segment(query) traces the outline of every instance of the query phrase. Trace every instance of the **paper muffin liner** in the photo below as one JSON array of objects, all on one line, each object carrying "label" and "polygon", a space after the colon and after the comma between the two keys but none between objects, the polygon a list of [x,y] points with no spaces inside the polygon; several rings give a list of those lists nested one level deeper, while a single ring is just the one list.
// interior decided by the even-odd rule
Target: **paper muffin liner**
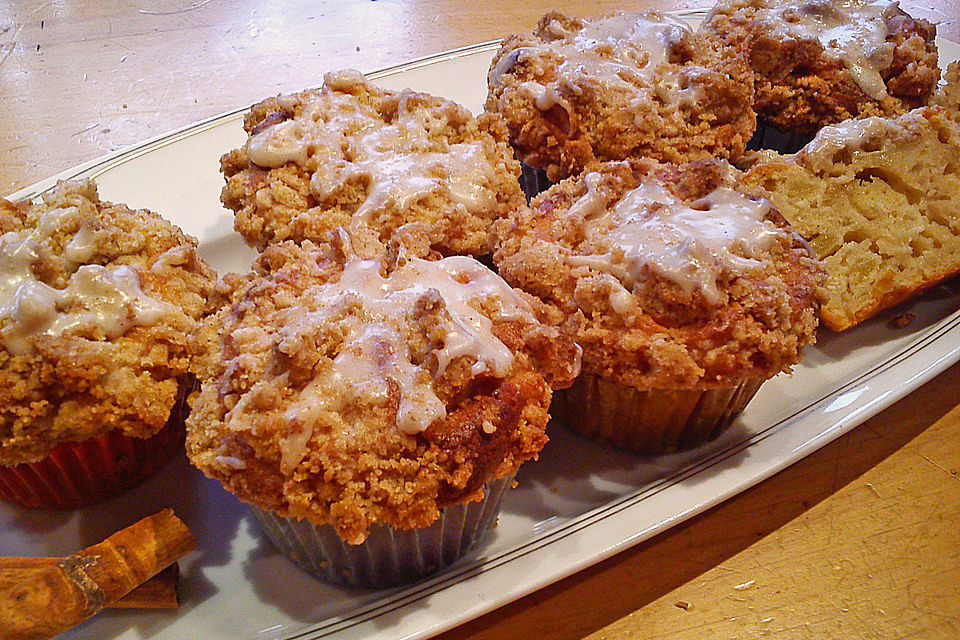
[{"label": "paper muffin liner", "polygon": [[521,187],[528,201],[543,191],[549,188],[552,184],[547,177],[545,171],[531,167],[525,163],[521,162],[521,166],[522,172],[520,180]]},{"label": "paper muffin liner", "polygon": [[366,539],[361,545],[352,545],[342,540],[332,525],[316,525],[304,520],[285,518],[251,505],[252,512],[267,536],[278,550],[305,571],[325,580],[357,586],[379,588],[409,583],[448,566],[466,554],[493,527],[500,509],[501,497],[514,480],[512,476],[489,482],[484,488],[484,498],[480,501],[443,507],[439,519],[428,527],[419,529],[399,529],[383,524],[373,524]]},{"label": "paper muffin liner", "polygon": [[550,413],[568,428],[584,437],[638,453],[664,453],[691,448],[718,436],[747,405],[765,379],[748,378],[738,381],[730,386],[705,390],[654,390],[642,392],[630,387],[589,374],[581,374],[570,388],[555,393]]},{"label": "paper muffin liner", "polygon": [[183,446],[185,435],[184,419],[188,410],[186,398],[193,385],[192,381],[181,385],[176,402],[169,418],[159,432],[147,438],[137,438],[125,435],[117,428],[102,435],[79,442],[66,442],[57,446],[44,458],[36,462],[0,467],[0,499],[33,509],[67,510],[101,502],[125,492],[156,474]]},{"label": "paper muffin liner", "polygon": [[791,154],[798,151],[813,139],[814,133],[793,133],[785,131],[769,123],[765,122],[762,118],[758,118],[756,131],[746,147],[747,150],[753,150],[770,149],[785,154]]}]

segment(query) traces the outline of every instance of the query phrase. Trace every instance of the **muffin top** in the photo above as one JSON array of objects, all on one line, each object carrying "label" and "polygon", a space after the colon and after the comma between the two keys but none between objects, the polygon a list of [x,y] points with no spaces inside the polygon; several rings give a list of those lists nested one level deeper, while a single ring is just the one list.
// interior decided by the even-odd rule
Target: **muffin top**
[{"label": "muffin top", "polygon": [[423,227],[433,248],[445,254],[484,255],[490,253],[490,222],[525,202],[517,180],[521,171],[507,143],[506,129],[498,116],[487,114],[474,118],[469,111],[447,100],[408,90],[394,92],[371,86],[359,72],[350,70],[327,74],[322,88],[269,99],[254,106],[243,122],[250,137],[244,146],[225,155],[220,162],[227,181],[221,200],[236,213],[235,227],[249,244],[258,248],[282,240],[327,242],[329,231],[342,226],[350,230],[359,253],[372,258],[379,242],[387,242],[397,228],[413,223]]},{"label": "muffin top", "polygon": [[0,203],[0,398],[0,464],[9,465],[38,460],[60,442],[85,440],[115,428],[133,437],[149,437],[166,423],[188,369],[187,337],[204,315],[216,276],[195,253],[196,241],[154,213],[100,201],[93,182],[62,182],[40,202]]},{"label": "muffin top", "polygon": [[579,348],[536,317],[551,310],[508,284],[472,258],[459,256],[430,261],[401,254],[390,260],[361,260],[354,254],[347,234],[339,230],[332,245],[319,247],[310,242],[270,245],[261,255],[252,274],[226,277],[220,285],[230,302],[204,323],[196,344],[201,391],[188,420],[187,450],[194,464],[248,502],[286,517],[305,518],[316,524],[332,524],[347,542],[359,544],[375,521],[401,528],[421,528],[435,521],[443,505],[480,499],[485,482],[513,474],[522,461],[535,457],[545,443],[551,385],[567,386],[579,370]]},{"label": "muffin top", "polygon": [[722,0],[706,19],[701,31],[708,41],[746,52],[755,75],[756,111],[781,128],[802,132],[811,132],[823,125],[854,117],[877,115],[897,115],[928,102],[939,77],[934,25],[924,20],[911,18],[892,0]]},{"label": "muffin top", "polygon": [[534,295],[565,314],[561,328],[583,347],[583,371],[642,390],[700,388],[729,385],[734,379],[771,376],[799,361],[800,348],[814,341],[823,274],[807,243],[789,229],[783,219],[767,200],[738,186],[739,172],[722,160],[701,160],[679,166],[644,160],[606,163],[580,177],[567,179],[535,198],[529,208],[498,225],[498,248],[493,257],[502,276],[510,283]]},{"label": "muffin top", "polygon": [[741,154],[755,127],[755,117],[750,105],[752,88],[748,70],[735,52],[719,57],[698,42],[689,26],[677,19],[653,10],[640,14],[619,12],[588,20],[551,12],[541,18],[535,33],[510,36],[494,58],[488,76],[489,93],[486,108],[507,118],[511,141],[522,160],[533,167],[544,169],[552,181],[577,173],[592,161],[644,156],[675,162],[716,156],[734,159]]}]

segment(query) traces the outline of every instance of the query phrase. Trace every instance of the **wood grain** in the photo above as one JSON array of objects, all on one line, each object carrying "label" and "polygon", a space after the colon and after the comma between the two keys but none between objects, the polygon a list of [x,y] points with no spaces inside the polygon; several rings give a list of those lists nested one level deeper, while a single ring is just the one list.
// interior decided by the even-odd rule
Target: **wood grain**
[{"label": "wood grain", "polygon": [[[758,486],[700,516],[618,556],[441,636],[445,640],[462,637],[543,639],[598,638],[960,638],[960,364],[956,366],[842,438]],[[201,0],[31,2],[11,0],[0,4],[0,193],[7,193],[105,153],[280,92],[318,85],[325,70],[348,67],[370,70],[531,28],[540,15],[550,9],[589,15],[619,8],[691,9],[710,6],[694,0],[654,0],[581,2],[536,0],[509,3],[486,0],[299,0],[222,2]],[[912,14],[940,22],[939,34],[960,41],[957,0],[908,0],[901,5]]]},{"label": "wood grain", "polygon": [[[201,0],[31,2],[27,0],[0,2],[0,150],[0,194],[6,194],[83,162],[210,116],[253,103],[269,95],[320,84],[325,70],[351,67],[367,71],[440,51],[498,38],[512,32],[531,29],[541,14],[552,9],[578,14],[595,14],[614,9],[660,8],[665,10],[707,8],[711,4],[689,0],[608,0],[592,3],[538,0],[509,3],[486,0],[361,0],[293,0],[232,2]],[[902,4],[919,16],[943,22],[940,35],[960,39],[956,8],[950,9],[951,0],[910,1]]]}]

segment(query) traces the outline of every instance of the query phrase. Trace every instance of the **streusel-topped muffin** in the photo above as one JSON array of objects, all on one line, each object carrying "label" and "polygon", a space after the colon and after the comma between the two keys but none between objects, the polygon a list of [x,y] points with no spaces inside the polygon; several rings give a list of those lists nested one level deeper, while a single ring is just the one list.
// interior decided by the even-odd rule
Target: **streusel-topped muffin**
[{"label": "streusel-topped muffin", "polygon": [[487,110],[501,114],[507,119],[511,140],[521,160],[535,168],[544,170],[552,182],[577,173],[591,162],[645,156],[676,163],[707,157],[738,158],[754,131],[755,117],[751,107],[752,87],[746,68],[735,53],[721,57],[702,45],[686,23],[658,11],[636,14],[621,12],[587,20],[552,12],[541,18],[534,34],[510,36],[494,58],[488,76]]},{"label": "streusel-topped muffin", "polygon": [[639,451],[662,451],[690,445],[716,434],[747,402],[761,382],[799,362],[802,348],[814,341],[823,272],[807,244],[790,229],[768,200],[739,186],[739,172],[722,160],[702,160],[679,166],[644,160],[603,164],[579,177],[563,180],[533,200],[531,207],[498,226],[499,243],[494,258],[503,278],[564,313],[561,329],[583,347],[583,372],[565,397],[576,409],[567,426],[590,436]]},{"label": "streusel-topped muffin", "polygon": [[[579,351],[574,343],[537,319],[537,314],[550,312],[470,257],[458,256],[430,261],[401,254],[393,260],[360,260],[340,232],[332,246],[318,247],[311,242],[270,245],[262,254],[252,275],[225,277],[221,288],[231,301],[205,323],[198,343],[201,390],[188,423],[188,452],[194,464],[264,514],[319,526],[345,542],[336,554],[318,549],[331,543],[331,537],[298,555],[324,554],[315,562],[300,561],[325,576],[363,583],[399,582],[451,561],[470,546],[454,535],[456,553],[450,554],[451,539],[446,533],[433,545],[415,537],[407,544],[429,546],[419,553],[436,556],[432,566],[412,566],[411,549],[391,547],[379,561],[335,559],[373,553],[371,549],[351,549],[376,534],[394,539],[404,530],[424,530],[442,520],[445,509],[482,500],[490,483],[511,478],[522,462],[535,457],[545,443],[551,387],[568,385],[578,371]],[[476,519],[463,535],[478,536]],[[283,549],[289,536],[273,535]]]},{"label": "streusel-topped muffin", "polygon": [[221,201],[236,213],[235,227],[250,245],[260,248],[282,240],[326,242],[330,231],[341,226],[349,229],[360,253],[371,258],[399,227],[414,223],[426,230],[432,247],[444,254],[486,255],[490,250],[490,223],[525,202],[518,183],[520,169],[508,145],[506,131],[500,117],[488,113],[474,118],[468,110],[444,99],[408,90],[396,92],[373,87],[359,72],[349,70],[327,74],[322,88],[269,99],[254,106],[243,123],[250,137],[244,146],[225,155],[220,162],[227,181]]},{"label": "streusel-topped muffin", "polygon": [[[0,464],[5,465],[0,491],[4,497],[29,506],[68,507],[104,498],[143,478],[147,468],[156,469],[182,442],[182,418],[176,408],[188,385],[188,337],[205,313],[216,275],[196,254],[196,242],[156,214],[100,200],[93,182],[61,183],[40,202],[0,203],[0,384]],[[173,430],[179,437],[162,435],[163,447],[147,444],[154,435]]]},{"label": "streusel-topped muffin", "polygon": [[895,0],[721,0],[705,20],[700,33],[716,46],[745,52],[755,76],[755,109],[760,117],[781,129],[801,133],[812,133],[823,126],[850,118],[897,115],[928,103],[939,78],[934,25],[922,19],[914,19],[901,10]]}]

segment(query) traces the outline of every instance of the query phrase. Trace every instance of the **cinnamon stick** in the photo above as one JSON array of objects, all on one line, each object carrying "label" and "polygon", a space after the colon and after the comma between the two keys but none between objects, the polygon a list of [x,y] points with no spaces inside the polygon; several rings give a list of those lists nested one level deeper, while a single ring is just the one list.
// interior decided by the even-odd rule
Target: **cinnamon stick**
[{"label": "cinnamon stick", "polygon": [[[176,609],[179,605],[179,599],[177,585],[179,574],[179,565],[175,562],[118,600],[107,602],[105,608]],[[35,571],[52,567],[62,560],[61,558],[45,557],[0,557],[0,581],[7,577],[17,580],[22,579],[25,570]]]},{"label": "cinnamon stick", "polygon": [[166,509],[110,536],[102,542],[60,560],[52,566],[25,568],[19,573],[0,574],[0,640],[45,640],[89,618],[110,602],[116,602],[194,548],[195,540],[186,527],[170,509]]},{"label": "cinnamon stick", "polygon": [[149,580],[145,582],[115,602],[106,603],[107,608],[140,609],[175,609],[179,607],[178,583],[179,573],[179,567],[178,563],[173,563]]}]

